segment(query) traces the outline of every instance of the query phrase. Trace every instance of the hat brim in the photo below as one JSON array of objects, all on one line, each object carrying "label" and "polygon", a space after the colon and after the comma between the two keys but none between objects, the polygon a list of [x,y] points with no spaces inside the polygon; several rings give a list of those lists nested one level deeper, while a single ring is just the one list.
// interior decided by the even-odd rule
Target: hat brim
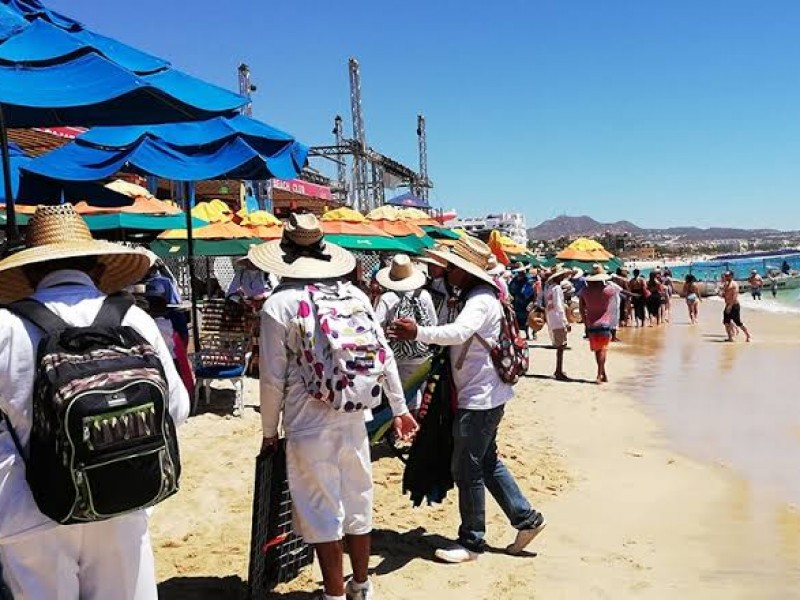
[{"label": "hat brim", "polygon": [[73,258],[96,257],[99,264],[103,266],[97,285],[100,290],[107,294],[115,293],[141,280],[151,268],[151,257],[140,250],[108,242],[94,241],[44,245],[20,251],[0,261],[0,302],[14,302],[31,295],[34,291],[25,273],[23,268],[53,261]]},{"label": "hat brim", "polygon": [[281,240],[275,240],[251,247],[247,256],[253,264],[264,272],[291,279],[321,279],[341,277],[348,274],[356,268],[356,260],[354,255],[340,246],[325,241],[325,252],[331,256],[331,261],[322,260],[308,257],[300,257],[290,264],[285,261],[285,253],[281,247]]},{"label": "hat brim", "polygon": [[607,274],[597,274],[599,275],[594,275],[586,277],[585,282],[605,282],[611,279],[611,276]]},{"label": "hat brim", "polygon": [[497,266],[493,268],[486,271],[489,275],[494,276],[502,275],[506,270],[506,266],[502,264],[498,264]]},{"label": "hat brim", "polygon": [[419,256],[412,259],[417,262],[429,265],[444,267],[446,266],[446,261],[430,256]]},{"label": "hat brim", "polygon": [[391,266],[378,271],[375,277],[378,283],[383,287],[389,290],[403,292],[416,290],[422,287],[426,281],[426,277],[423,272],[415,268],[413,274],[406,278],[402,279],[391,279]]},{"label": "hat brim", "polygon": [[549,280],[552,280],[562,278],[569,276],[572,276],[573,271],[570,269],[562,269],[555,272],[550,275]]},{"label": "hat brim", "polygon": [[574,268],[573,271],[572,279],[579,279],[583,277],[584,277],[585,273],[583,269],[579,268]]},{"label": "hat brim", "polygon": [[427,250],[428,254],[441,259],[450,264],[463,270],[469,274],[487,283],[496,287],[496,285],[491,275],[486,270],[482,269],[477,265],[451,252],[443,252],[432,250]]}]

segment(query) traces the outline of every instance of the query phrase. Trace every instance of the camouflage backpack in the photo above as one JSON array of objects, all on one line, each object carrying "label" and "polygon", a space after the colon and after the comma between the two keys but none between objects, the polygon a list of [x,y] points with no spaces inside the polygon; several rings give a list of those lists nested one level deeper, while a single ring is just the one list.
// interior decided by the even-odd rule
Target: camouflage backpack
[{"label": "camouflage backpack", "polygon": [[154,348],[134,329],[120,324],[133,302],[120,296],[110,296],[105,301],[94,323],[87,327],[71,326],[39,302],[31,299],[19,301],[8,306],[8,310],[40,329],[44,334],[38,346],[33,394],[32,427],[27,456],[6,416],[6,422],[20,454],[25,460],[27,480],[39,510],[57,523],[68,524],[99,521],[152,506],[178,491],[180,465],[175,427],[168,409],[168,386],[162,364]]}]

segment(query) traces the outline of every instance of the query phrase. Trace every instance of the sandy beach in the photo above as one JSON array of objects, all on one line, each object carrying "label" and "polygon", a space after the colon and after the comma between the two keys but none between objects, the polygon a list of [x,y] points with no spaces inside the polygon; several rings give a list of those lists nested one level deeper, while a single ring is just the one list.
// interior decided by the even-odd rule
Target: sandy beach
[{"label": "sandy beach", "polygon": [[[782,599],[800,596],[800,513],[793,506],[792,490],[752,476],[759,471],[728,452],[724,441],[739,436],[704,427],[729,410],[722,423],[750,423],[748,401],[762,402],[746,385],[732,399],[721,380],[728,380],[735,392],[753,373],[746,365],[768,365],[786,358],[800,330],[800,318],[745,311],[756,340],[751,344],[720,344],[719,304],[704,302],[698,327],[687,326],[683,304],[676,302],[675,324],[661,329],[625,330],[622,344],[614,345],[609,362],[610,385],[599,387],[593,384],[593,359],[578,332],[571,335],[565,370],[577,381],[564,383],[552,381],[553,351],[537,346],[533,352],[533,375],[520,383],[501,430],[501,453],[534,504],[545,513],[549,526],[525,557],[510,557],[501,552],[514,533],[490,500],[488,541],[493,548],[476,563],[454,566],[433,562],[433,549],[456,532],[458,517],[454,491],[442,505],[414,509],[400,493],[402,463],[391,457],[376,457],[374,464],[376,489],[373,571],[378,598],[585,598]],[[218,393],[211,411],[194,418],[181,430],[184,475],[181,493],[157,508],[151,524],[162,599],[242,598],[246,590],[254,459],[260,441],[257,384],[249,381],[244,419],[223,416],[230,397]],[[276,598],[311,599],[321,575],[315,567],[277,590]],[[800,454],[800,415],[789,409],[781,414],[792,437],[795,453]],[[758,449],[761,463],[769,463],[769,449]]]}]

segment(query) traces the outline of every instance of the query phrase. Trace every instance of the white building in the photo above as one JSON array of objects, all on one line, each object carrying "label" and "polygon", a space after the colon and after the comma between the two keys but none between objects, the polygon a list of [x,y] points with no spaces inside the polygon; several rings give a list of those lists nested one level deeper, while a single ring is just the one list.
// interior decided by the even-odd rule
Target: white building
[{"label": "white building", "polygon": [[463,229],[469,233],[475,235],[485,231],[498,230],[505,235],[509,237],[515,242],[523,245],[527,245],[528,240],[525,216],[520,213],[495,213],[479,218],[469,218],[457,219],[449,223],[449,226]]}]

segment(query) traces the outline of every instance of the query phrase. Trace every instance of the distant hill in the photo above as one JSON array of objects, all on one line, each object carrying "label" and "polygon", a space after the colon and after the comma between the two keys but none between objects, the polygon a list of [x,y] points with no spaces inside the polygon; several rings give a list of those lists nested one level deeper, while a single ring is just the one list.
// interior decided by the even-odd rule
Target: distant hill
[{"label": "distant hill", "polygon": [[614,223],[601,223],[588,216],[568,216],[564,215],[543,222],[537,226],[527,230],[529,239],[544,240],[551,240],[566,236],[575,236],[584,235],[588,236],[601,235],[608,231],[619,233],[627,232],[636,234],[640,234],[643,230],[634,224],[627,221],[621,221]]},{"label": "distant hill", "polygon": [[600,236],[606,232],[619,233],[628,233],[645,236],[649,235],[679,238],[689,241],[696,241],[726,239],[747,239],[778,235],[781,231],[773,229],[754,229],[728,228],[715,227],[704,229],[696,227],[676,227],[661,229],[648,229],[642,228],[628,221],[619,221],[611,223],[601,223],[588,216],[569,216],[563,215],[553,219],[547,220],[527,231],[529,239],[540,240],[553,240],[561,237],[588,236]]}]

